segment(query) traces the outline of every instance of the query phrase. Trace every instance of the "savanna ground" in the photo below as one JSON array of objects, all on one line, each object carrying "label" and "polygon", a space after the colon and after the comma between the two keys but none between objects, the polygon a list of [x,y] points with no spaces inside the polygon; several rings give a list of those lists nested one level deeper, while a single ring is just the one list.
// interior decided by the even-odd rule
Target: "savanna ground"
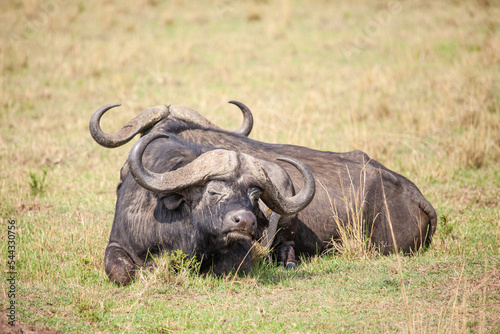
[{"label": "savanna ground", "polygon": [[[4,318],[9,304],[7,274],[9,221],[15,220],[16,323],[23,323],[75,332],[159,333],[166,332],[431,332],[500,332],[500,1],[245,1],[184,2],[180,1],[25,1],[0,1],[0,164],[0,199],[2,266],[1,307]],[[108,113],[103,120],[104,131],[114,132],[144,108],[160,104],[181,104],[195,109],[224,129],[235,129],[241,120],[239,110],[226,103],[230,98],[246,103],[256,116],[252,138],[270,142],[289,143],[338,152],[359,149],[415,182],[435,207],[440,220],[431,248],[410,257],[383,256],[351,250],[301,261],[296,271],[283,271],[260,261],[248,276],[207,277],[196,275],[179,255],[174,262],[162,261],[156,271],[142,274],[136,282],[124,288],[109,283],[103,268],[103,255],[112,223],[118,174],[132,144],[112,150],[98,146],[89,136],[88,123],[91,113],[104,104],[120,102],[123,106]]]}]

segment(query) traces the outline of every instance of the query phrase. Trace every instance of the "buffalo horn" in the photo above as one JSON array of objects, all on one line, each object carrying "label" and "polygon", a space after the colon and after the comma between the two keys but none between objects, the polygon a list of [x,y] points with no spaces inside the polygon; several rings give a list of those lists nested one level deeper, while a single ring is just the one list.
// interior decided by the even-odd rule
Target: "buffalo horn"
[{"label": "buffalo horn", "polygon": [[[202,116],[196,111],[186,107],[173,105],[167,106],[162,105],[146,109],[126,124],[120,131],[115,134],[107,134],[101,129],[100,122],[101,118],[105,112],[115,107],[120,106],[120,104],[109,104],[98,109],[92,116],[89,123],[90,132],[95,141],[101,145],[108,148],[114,148],[123,145],[129,141],[139,133],[143,134],[145,132],[157,123],[171,114],[176,118],[205,127],[218,129],[217,126]],[[234,133],[239,135],[248,136],[252,129],[253,125],[253,117],[250,109],[240,102],[236,101],[228,101],[239,107],[243,114],[244,118],[242,125]]]},{"label": "buffalo horn", "polygon": [[250,161],[249,165],[252,172],[257,180],[259,180],[263,191],[261,198],[264,203],[273,211],[281,215],[290,215],[295,214],[303,210],[312,200],[315,194],[315,180],[313,174],[305,164],[295,159],[282,157],[276,159],[289,163],[299,170],[303,178],[304,184],[300,192],[292,197],[286,197],[282,195],[276,186],[269,177],[265,170],[262,166],[258,159],[248,155],[242,154],[246,159]]},{"label": "buffalo horn", "polygon": [[253,116],[249,108],[244,104],[238,101],[231,100],[231,101],[227,102],[235,105],[238,106],[242,113],[244,118],[243,122],[239,129],[232,131],[236,134],[238,134],[247,137],[250,133],[253,127]]},{"label": "buffalo horn", "polygon": [[178,191],[189,187],[202,185],[211,178],[219,176],[223,176],[234,171],[238,166],[238,160],[236,152],[220,149],[206,152],[190,163],[178,169],[164,173],[155,173],[144,168],[142,160],[143,154],[147,146],[153,141],[160,138],[170,138],[169,134],[163,133],[151,133],[143,137],[135,143],[130,152],[128,161],[131,172],[137,182],[144,188],[157,193],[165,193]]},{"label": "buffalo horn", "polygon": [[108,134],[103,131],[100,126],[100,119],[105,112],[115,107],[120,106],[120,104],[109,104],[98,109],[91,117],[89,125],[90,132],[95,141],[104,147],[111,148],[118,147],[126,143],[139,133],[142,133],[160,121],[168,116],[170,112],[168,107],[162,105],[146,109],[131,120],[119,131],[115,134]]}]

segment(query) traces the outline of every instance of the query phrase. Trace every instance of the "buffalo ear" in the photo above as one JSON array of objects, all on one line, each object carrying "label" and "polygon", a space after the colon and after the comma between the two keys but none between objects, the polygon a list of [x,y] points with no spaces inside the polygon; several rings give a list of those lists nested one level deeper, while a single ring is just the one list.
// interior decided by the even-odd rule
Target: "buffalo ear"
[{"label": "buffalo ear", "polygon": [[159,195],[159,199],[160,199],[168,210],[173,210],[177,209],[184,200],[183,196],[177,193],[169,193],[167,194],[163,194]]}]

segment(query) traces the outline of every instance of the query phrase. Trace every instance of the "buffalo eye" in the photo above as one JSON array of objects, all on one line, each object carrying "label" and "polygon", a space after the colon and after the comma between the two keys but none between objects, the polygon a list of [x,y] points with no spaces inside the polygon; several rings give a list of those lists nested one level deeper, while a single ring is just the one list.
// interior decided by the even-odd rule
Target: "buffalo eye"
[{"label": "buffalo eye", "polygon": [[159,198],[163,203],[167,209],[171,211],[176,209],[180,206],[184,199],[184,197],[179,194],[175,193],[171,193],[169,194],[163,194],[159,195]]},{"label": "buffalo eye", "polygon": [[210,196],[216,196],[214,197],[221,196],[222,196],[222,194],[218,192],[211,190],[209,190],[208,193]]},{"label": "buffalo eye", "polygon": [[218,203],[222,200],[224,196],[221,192],[213,190],[208,190],[207,192],[210,197],[210,202],[214,205]]}]

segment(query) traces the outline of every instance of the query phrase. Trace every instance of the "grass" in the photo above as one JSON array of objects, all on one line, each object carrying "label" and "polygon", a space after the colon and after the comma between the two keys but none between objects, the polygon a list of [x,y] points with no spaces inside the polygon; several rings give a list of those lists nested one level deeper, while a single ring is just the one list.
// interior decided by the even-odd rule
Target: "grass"
[{"label": "grass", "polygon": [[[7,225],[10,218],[16,220],[17,320],[72,332],[154,333],[187,332],[321,332],[495,333],[500,331],[500,167],[500,2],[405,1],[389,6],[381,1],[237,1],[193,2],[144,0],[139,4],[128,1],[80,2],[30,0],[0,2],[0,215],[4,226],[0,247],[7,258]],[[120,289],[109,282],[104,272],[103,257],[114,213],[115,191],[120,169],[133,143],[109,151],[95,144],[87,131],[90,114],[104,104],[119,102],[123,104],[103,119],[103,130],[113,133],[145,107],[163,104],[181,104],[195,109],[225,129],[237,129],[242,116],[226,101],[233,99],[246,103],[254,113],[255,127],[250,137],[270,142],[291,143],[331,151],[363,150],[373,158],[414,181],[437,210],[440,222],[430,250],[409,257],[361,255],[355,250],[302,260],[295,271],[285,271],[259,261],[248,276],[229,275],[221,278],[197,275],[189,270],[172,271],[168,259],[152,273],[145,273],[135,283]],[[7,285],[0,290],[2,310],[7,308]]]}]

